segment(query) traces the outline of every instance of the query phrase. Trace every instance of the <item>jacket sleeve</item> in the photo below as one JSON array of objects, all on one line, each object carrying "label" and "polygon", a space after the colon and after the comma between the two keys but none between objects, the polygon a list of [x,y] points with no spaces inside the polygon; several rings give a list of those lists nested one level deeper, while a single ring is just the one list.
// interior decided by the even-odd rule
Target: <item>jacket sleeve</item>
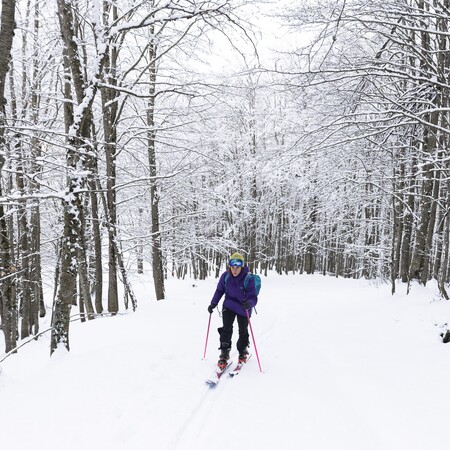
[{"label": "jacket sleeve", "polygon": [[246,298],[250,303],[250,304],[253,309],[256,305],[258,300],[256,292],[254,277],[250,277],[250,278],[247,285],[246,292]]},{"label": "jacket sleeve", "polygon": [[225,292],[225,280],[226,272],[221,275],[221,276],[217,285],[216,290],[211,301],[211,304],[216,305],[218,304]]}]

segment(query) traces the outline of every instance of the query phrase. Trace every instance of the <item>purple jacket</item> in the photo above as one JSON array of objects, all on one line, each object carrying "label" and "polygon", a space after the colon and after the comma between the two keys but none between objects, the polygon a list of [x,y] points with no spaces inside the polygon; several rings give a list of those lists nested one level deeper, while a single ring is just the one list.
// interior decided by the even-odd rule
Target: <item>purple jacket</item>
[{"label": "purple jacket", "polygon": [[[249,279],[246,290],[244,290],[244,281],[245,277],[249,272],[248,266],[244,266],[239,275],[235,277],[227,271],[222,274],[217,285],[216,290],[210,304],[217,305],[224,294],[225,294],[225,299],[223,305],[223,309],[228,309],[242,316],[246,316],[245,310],[242,306],[242,301],[248,300],[252,308],[248,310],[251,315],[251,309],[257,305],[257,297],[253,278]],[[229,275],[225,287],[225,278],[228,273]]]}]

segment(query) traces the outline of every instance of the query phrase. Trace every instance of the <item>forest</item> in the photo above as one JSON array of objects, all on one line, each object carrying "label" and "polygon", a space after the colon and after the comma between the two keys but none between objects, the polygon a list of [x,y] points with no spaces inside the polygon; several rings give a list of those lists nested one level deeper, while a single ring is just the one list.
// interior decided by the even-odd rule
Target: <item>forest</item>
[{"label": "forest", "polygon": [[[393,294],[398,283],[437,281],[441,296],[448,300],[450,236],[450,161],[448,151],[450,131],[450,0],[310,0],[306,1],[206,0],[1,0],[0,43],[0,317],[6,352],[14,351],[19,340],[39,335],[41,318],[51,313],[51,353],[61,344],[69,349],[69,327],[71,320],[86,320],[138,306],[129,273],[148,271],[153,280],[157,300],[164,300],[166,277],[202,279],[219,276],[231,251],[240,250],[254,272],[321,274],[336,277],[388,280]],[[50,292],[51,309],[47,310],[43,292]]]}]

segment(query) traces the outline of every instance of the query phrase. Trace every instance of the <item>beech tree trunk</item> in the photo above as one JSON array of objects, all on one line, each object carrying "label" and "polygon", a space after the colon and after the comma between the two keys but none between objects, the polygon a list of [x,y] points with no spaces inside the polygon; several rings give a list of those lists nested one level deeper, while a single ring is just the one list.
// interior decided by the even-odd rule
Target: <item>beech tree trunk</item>
[{"label": "beech tree trunk", "polygon": [[[161,300],[165,298],[164,277],[161,244],[161,234],[159,220],[159,197],[157,177],[156,146],[156,136],[154,114],[155,109],[156,87],[156,66],[157,46],[154,40],[150,43],[149,50],[149,82],[150,86],[149,91],[149,99],[147,107],[148,147],[148,154],[150,178],[151,221],[152,270],[153,274],[156,299]],[[154,28],[152,26],[151,31],[152,37],[154,32]]]},{"label": "beech tree trunk", "polygon": [[[5,351],[7,352],[13,349],[15,346],[17,334],[17,303],[14,294],[13,284],[15,275],[15,270],[11,262],[11,251],[10,234],[5,214],[6,212],[4,204],[0,202],[0,317],[5,340]],[[10,63],[15,24],[15,8],[16,4],[15,0],[2,0],[0,38],[0,197],[3,195],[2,174],[5,162],[6,147],[5,130],[6,125],[5,114],[5,90],[6,78]]]}]

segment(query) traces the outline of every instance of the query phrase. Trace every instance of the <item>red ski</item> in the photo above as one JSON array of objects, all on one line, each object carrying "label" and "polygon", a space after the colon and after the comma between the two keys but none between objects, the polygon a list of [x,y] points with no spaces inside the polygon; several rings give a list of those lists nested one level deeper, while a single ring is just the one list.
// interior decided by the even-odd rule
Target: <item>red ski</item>
[{"label": "red ski", "polygon": [[248,354],[245,362],[238,362],[234,369],[229,372],[229,376],[232,377],[233,377],[239,374],[242,368],[248,361],[251,357],[251,354]]},{"label": "red ski", "polygon": [[214,370],[213,374],[207,379],[204,381],[211,387],[215,387],[218,383],[223,374],[228,370],[232,363],[232,361],[230,360],[225,368],[221,369],[218,367]]}]

